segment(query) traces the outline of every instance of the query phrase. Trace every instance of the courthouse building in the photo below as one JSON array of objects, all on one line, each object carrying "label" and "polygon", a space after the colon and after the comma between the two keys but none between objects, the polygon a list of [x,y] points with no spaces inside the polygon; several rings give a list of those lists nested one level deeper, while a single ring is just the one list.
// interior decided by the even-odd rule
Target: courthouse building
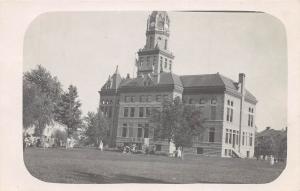
[{"label": "courthouse building", "polygon": [[100,108],[109,121],[110,129],[109,135],[111,148],[120,145],[136,144],[140,150],[145,141],[148,140],[150,145],[154,145],[157,151],[166,151],[168,147],[169,143],[163,140],[158,141],[153,139],[154,132],[153,125],[149,121],[152,108],[161,108],[163,99],[173,99],[178,96],[182,99],[185,104],[196,104],[201,107],[202,113],[206,119],[204,123],[205,131],[193,140],[193,146],[190,152],[201,155],[229,157],[235,156],[240,157],[253,157],[254,152],[255,120],[255,106],[257,102],[256,98],[245,88],[245,74],[241,73],[237,75],[237,81],[228,78],[218,73],[212,74],[186,75],[180,76],[173,73],[172,70],[174,66],[174,56],[170,50],[168,43],[170,35],[170,20],[167,12],[159,11],[153,11],[149,17],[147,22],[146,37],[146,42],[144,47],[138,51],[138,58],[136,62],[137,72],[137,77],[131,78],[128,74],[126,77],[122,77],[117,69],[108,79],[99,92],[100,94]]}]

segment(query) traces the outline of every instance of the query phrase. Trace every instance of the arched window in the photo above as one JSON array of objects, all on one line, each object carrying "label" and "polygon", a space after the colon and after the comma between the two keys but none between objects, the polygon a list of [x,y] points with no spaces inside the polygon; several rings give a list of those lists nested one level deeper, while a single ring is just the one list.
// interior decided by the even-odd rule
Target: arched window
[{"label": "arched window", "polygon": [[165,47],[163,48],[167,49],[168,44],[168,40],[166,38],[165,41]]},{"label": "arched window", "polygon": [[153,38],[154,37],[150,36],[150,47],[148,48],[153,48]]}]

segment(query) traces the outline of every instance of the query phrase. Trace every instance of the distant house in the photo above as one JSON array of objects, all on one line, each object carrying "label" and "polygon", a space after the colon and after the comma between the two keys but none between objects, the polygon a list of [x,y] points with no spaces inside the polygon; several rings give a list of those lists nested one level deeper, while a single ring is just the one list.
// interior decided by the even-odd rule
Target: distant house
[{"label": "distant house", "polygon": [[268,126],[266,129],[256,134],[255,147],[255,155],[258,156],[262,155],[263,156],[273,155],[276,158],[283,160],[285,160],[287,155],[287,129],[278,130],[272,129]]},{"label": "distant house", "polygon": [[53,120],[51,124],[46,126],[43,131],[43,144],[47,146],[47,147],[56,146],[61,146],[65,145],[67,137],[67,126],[63,124]]},{"label": "distant house", "polygon": [[36,127],[36,126],[33,125],[25,129],[23,133],[26,139],[27,145],[45,146],[48,147],[57,146],[61,146],[65,145],[67,137],[67,126],[63,124],[56,121],[53,121],[43,129],[42,135],[41,137],[37,137],[34,135]]}]

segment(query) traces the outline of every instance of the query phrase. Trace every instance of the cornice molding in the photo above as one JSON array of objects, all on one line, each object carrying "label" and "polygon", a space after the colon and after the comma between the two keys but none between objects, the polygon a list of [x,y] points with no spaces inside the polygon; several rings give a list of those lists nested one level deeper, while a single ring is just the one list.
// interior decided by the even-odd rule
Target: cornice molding
[{"label": "cornice molding", "polygon": [[145,49],[141,49],[137,52],[139,56],[148,55],[150,55],[161,54],[170,58],[174,59],[176,57],[173,54],[160,49],[148,49],[150,50]]},{"label": "cornice molding", "polygon": [[170,36],[170,33],[166,31],[152,30],[147,30],[146,33],[146,35],[156,34],[160,34],[165,35],[168,37]]}]

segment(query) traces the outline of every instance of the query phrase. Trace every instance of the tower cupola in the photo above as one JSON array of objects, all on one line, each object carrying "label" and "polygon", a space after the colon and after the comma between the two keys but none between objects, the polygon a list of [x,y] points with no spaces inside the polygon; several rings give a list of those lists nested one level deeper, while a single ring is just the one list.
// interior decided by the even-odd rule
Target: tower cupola
[{"label": "tower cupola", "polygon": [[147,21],[146,34],[146,42],[144,47],[138,51],[137,72],[137,76],[141,76],[149,73],[153,75],[158,75],[162,72],[171,72],[173,63],[174,56],[169,50],[168,46],[170,33],[170,20],[168,15],[166,11],[153,11],[149,16]]}]

